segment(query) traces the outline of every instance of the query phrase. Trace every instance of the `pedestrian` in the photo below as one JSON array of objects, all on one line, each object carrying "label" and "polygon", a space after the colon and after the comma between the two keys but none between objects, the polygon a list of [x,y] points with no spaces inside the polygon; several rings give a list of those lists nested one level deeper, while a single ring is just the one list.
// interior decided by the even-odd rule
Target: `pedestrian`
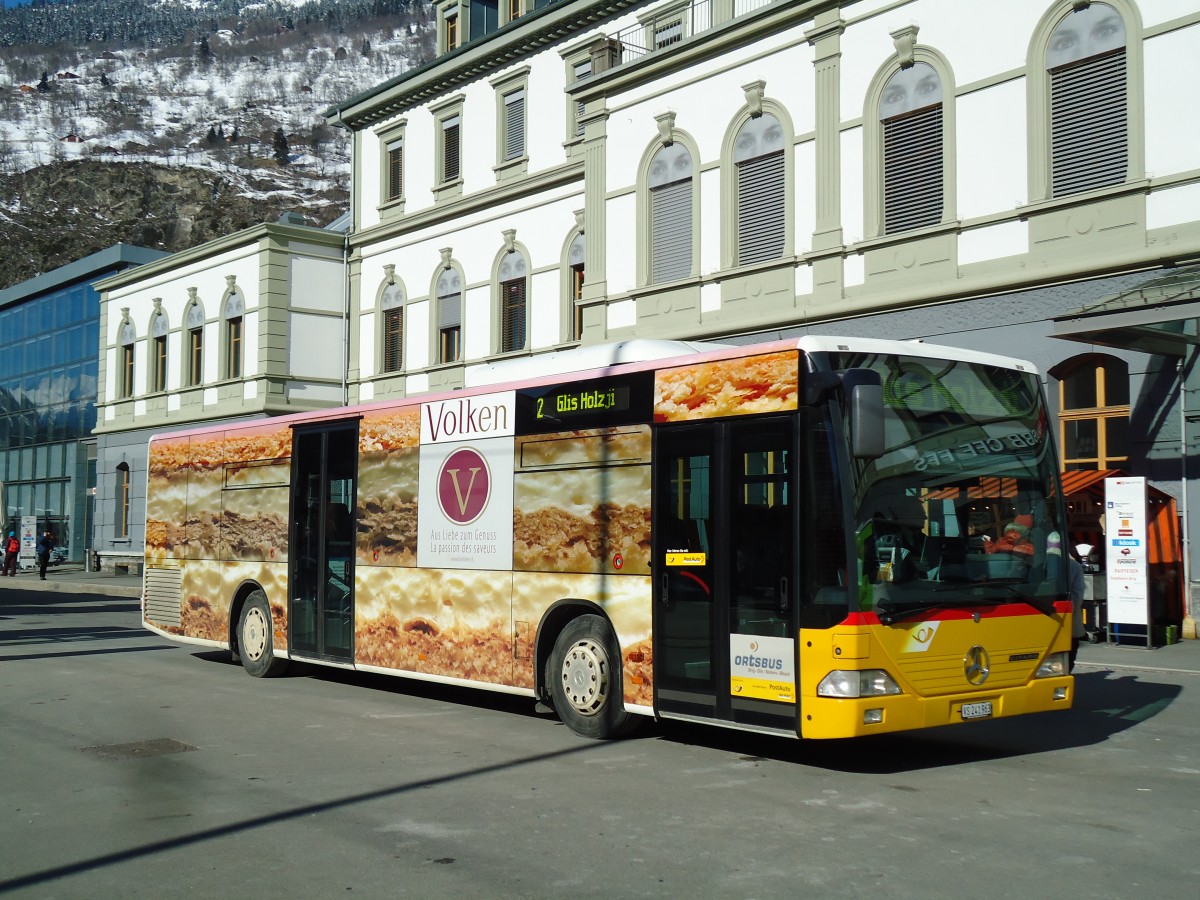
[{"label": "pedestrian", "polygon": [[1083,567],[1069,552],[1067,556],[1068,572],[1068,594],[1072,604],[1072,619],[1071,646],[1069,658],[1070,671],[1074,670],[1077,655],[1081,639],[1087,635],[1083,620],[1083,605],[1085,597],[1085,583]]},{"label": "pedestrian", "polygon": [[50,555],[56,544],[53,533],[47,528],[38,539],[36,545],[36,553],[39,563],[39,575],[41,580],[46,580],[46,573]]},{"label": "pedestrian", "polygon": [[4,541],[3,552],[4,550],[2,575],[15,577],[20,544],[16,537],[15,532],[10,531]]}]

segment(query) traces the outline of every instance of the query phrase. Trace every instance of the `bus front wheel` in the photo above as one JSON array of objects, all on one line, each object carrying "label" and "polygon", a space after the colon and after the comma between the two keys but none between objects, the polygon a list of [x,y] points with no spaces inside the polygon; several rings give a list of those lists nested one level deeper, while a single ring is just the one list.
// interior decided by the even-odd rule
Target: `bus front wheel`
[{"label": "bus front wheel", "polygon": [[244,670],[254,677],[272,677],[282,674],[287,666],[287,659],[275,659],[273,651],[273,630],[270,610],[265,593],[261,590],[256,590],[247,597],[240,614],[238,626],[238,651]]},{"label": "bus front wheel", "polygon": [[603,618],[595,615],[583,615],[568,623],[555,642],[547,674],[555,710],[561,720],[579,736],[602,740],[614,738],[626,732],[631,724],[629,714],[624,710],[619,649],[611,628]]}]

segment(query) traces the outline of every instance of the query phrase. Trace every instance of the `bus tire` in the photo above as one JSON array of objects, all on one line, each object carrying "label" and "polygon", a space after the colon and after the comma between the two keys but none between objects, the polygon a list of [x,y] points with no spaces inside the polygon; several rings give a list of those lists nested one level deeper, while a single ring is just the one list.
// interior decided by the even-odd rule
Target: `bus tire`
[{"label": "bus tire", "polygon": [[596,615],[582,615],[569,622],[556,639],[550,658],[547,675],[555,710],[561,721],[579,736],[601,740],[611,739],[626,733],[632,725],[631,718],[624,708],[620,653],[614,634],[606,620]]},{"label": "bus tire", "polygon": [[273,625],[269,606],[265,593],[260,589],[254,591],[247,597],[240,613],[237,632],[239,657],[245,671],[255,677],[275,677],[286,671],[288,660],[273,657]]}]

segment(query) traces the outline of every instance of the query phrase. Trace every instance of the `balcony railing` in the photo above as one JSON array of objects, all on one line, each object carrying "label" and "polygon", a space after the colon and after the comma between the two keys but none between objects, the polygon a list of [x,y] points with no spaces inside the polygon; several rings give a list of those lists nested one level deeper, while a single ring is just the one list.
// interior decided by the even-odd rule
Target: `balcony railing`
[{"label": "balcony railing", "polygon": [[[618,53],[612,65],[620,65],[643,57],[649,54],[681,43],[693,36],[708,30],[715,24],[713,20],[714,5],[720,0],[696,0],[688,5],[664,11],[616,33],[612,38]],[[732,12],[734,19],[771,4],[779,0],[733,0]]]}]

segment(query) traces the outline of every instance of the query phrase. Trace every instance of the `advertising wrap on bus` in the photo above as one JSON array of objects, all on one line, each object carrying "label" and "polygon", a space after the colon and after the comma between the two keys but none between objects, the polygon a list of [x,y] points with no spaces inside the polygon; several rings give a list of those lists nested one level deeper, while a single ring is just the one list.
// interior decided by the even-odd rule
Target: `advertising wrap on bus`
[{"label": "advertising wrap on bus", "polygon": [[924,345],[806,337],[757,347],[698,349],[574,372],[569,352],[554,354],[556,372],[513,383],[169,434],[150,441],[144,622],[171,639],[229,649],[252,676],[277,675],[293,660],[521,694],[546,703],[580,736],[616,738],[645,718],[679,718],[796,737],[846,737],[1070,707],[1074,686],[1065,664],[1070,628],[1060,547],[1064,516],[1037,374],[1018,361]]}]

